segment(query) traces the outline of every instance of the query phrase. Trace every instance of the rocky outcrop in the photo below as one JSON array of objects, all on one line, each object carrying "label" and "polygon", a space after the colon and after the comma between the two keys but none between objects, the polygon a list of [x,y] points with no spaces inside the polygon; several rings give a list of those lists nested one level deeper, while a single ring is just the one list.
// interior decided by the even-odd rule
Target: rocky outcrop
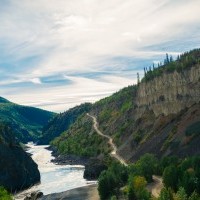
[{"label": "rocky outcrop", "polygon": [[[51,161],[59,165],[86,165],[88,163],[89,159],[89,158],[81,156],[73,155],[61,155],[57,154],[58,155],[54,157],[56,158],[52,160]],[[54,155],[56,154],[54,154],[52,154]]]},{"label": "rocky outcrop", "polygon": [[91,184],[93,185],[90,185],[66,191],[67,192],[55,193],[47,195],[44,196],[39,199],[42,200],[75,200],[100,200],[100,198],[98,192],[97,185],[95,184]]},{"label": "rocky outcrop", "polygon": [[15,140],[13,136],[15,134],[11,133],[11,129],[6,126],[2,125],[0,125],[0,185],[5,187],[8,190],[12,192],[18,191],[27,188],[36,183],[40,181],[40,173],[39,173],[37,165],[32,159],[20,146]]},{"label": "rocky outcrop", "polygon": [[147,108],[153,111],[156,116],[162,114],[167,115],[172,114],[176,114],[185,108],[189,107],[196,103],[200,102],[200,64],[187,69],[180,72],[175,71],[171,73],[165,73],[161,76],[157,77],[152,80],[140,83],[138,90],[136,99],[136,103],[137,107],[135,117],[137,118],[141,117]]},{"label": "rocky outcrop", "polygon": [[97,180],[99,177],[102,171],[106,170],[107,168],[107,166],[103,163],[104,162],[98,159],[91,159],[88,163],[87,165],[86,163],[84,174],[84,178],[88,180]]},{"label": "rocky outcrop", "polygon": [[36,200],[42,197],[43,195],[43,193],[39,191],[35,191],[37,192],[33,192],[25,197],[24,200]]}]

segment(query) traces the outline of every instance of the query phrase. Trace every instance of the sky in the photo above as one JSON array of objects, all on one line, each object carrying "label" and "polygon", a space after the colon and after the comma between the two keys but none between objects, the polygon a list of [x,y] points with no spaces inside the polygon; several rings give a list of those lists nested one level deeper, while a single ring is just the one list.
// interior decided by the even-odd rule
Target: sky
[{"label": "sky", "polygon": [[111,94],[126,86],[131,85],[136,83],[136,75],[138,71],[141,78],[143,75],[143,68],[163,60],[166,53],[171,54],[175,59],[177,55],[189,50],[200,47],[200,0],[194,0],[75,0],[0,0],[0,96],[19,104],[38,107],[44,109],[57,112],[61,112],[84,102],[94,102]]}]

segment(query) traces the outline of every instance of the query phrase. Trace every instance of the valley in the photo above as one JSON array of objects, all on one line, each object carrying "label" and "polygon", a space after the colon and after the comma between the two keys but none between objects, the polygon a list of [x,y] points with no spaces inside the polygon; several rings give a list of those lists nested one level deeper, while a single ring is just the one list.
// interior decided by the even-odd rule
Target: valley
[{"label": "valley", "polygon": [[[172,200],[180,199],[180,194],[187,196],[186,200],[198,200],[200,189],[199,172],[200,134],[200,49],[195,49],[180,56],[177,60],[168,62],[154,69],[145,70],[145,76],[135,84],[122,89],[110,96],[93,103],[84,103],[59,114],[35,108],[15,104],[3,98],[0,99],[0,145],[1,163],[0,184],[12,194],[19,192],[14,198],[19,199],[28,199],[31,193],[38,191],[44,193],[41,199],[50,198],[77,198],[81,199],[80,195],[89,196],[94,196],[103,200],[111,199],[130,200],[134,199],[155,200],[160,200],[165,197],[173,196]],[[31,141],[38,145],[25,144]],[[95,183],[90,186],[81,188],[91,183]],[[93,192],[89,193],[90,188]]]}]

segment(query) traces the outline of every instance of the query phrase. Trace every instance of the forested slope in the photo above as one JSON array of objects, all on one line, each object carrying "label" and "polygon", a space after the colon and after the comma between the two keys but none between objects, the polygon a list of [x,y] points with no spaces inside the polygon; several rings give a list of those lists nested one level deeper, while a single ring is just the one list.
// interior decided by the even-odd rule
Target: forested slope
[{"label": "forested slope", "polygon": [[55,116],[55,113],[32,107],[24,106],[19,105],[11,102],[1,97],[0,98],[0,122],[1,122],[10,126],[14,131],[15,137],[21,142],[33,141],[37,141],[37,140],[40,136],[41,135],[43,126],[47,124],[50,119],[54,116]]},{"label": "forested slope", "polygon": [[92,105],[90,103],[86,103],[79,106],[77,106],[66,111],[55,116],[43,129],[42,136],[39,140],[38,144],[49,144],[49,142],[69,128],[71,124],[73,124],[76,120],[81,114],[86,113],[91,109]]}]

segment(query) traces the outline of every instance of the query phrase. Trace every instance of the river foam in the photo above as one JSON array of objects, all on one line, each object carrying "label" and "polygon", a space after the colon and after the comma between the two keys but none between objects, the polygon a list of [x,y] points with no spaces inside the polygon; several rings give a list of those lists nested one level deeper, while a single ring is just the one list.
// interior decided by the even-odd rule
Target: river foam
[{"label": "river foam", "polygon": [[18,200],[23,199],[26,195],[27,194],[35,191],[39,191],[43,192],[44,195],[48,194],[61,192],[76,188],[78,187],[85,186],[95,182],[90,182],[84,179],[83,176],[84,170],[84,166],[76,165],[57,165],[51,162],[51,160],[55,158],[51,155],[51,151],[47,150],[48,145],[40,145],[38,146],[31,143],[27,143],[29,148],[27,152],[32,154],[32,157],[34,161],[38,164],[38,168],[40,172],[41,176],[41,183],[34,186],[26,190],[19,193],[19,194],[15,195],[15,199]]}]

